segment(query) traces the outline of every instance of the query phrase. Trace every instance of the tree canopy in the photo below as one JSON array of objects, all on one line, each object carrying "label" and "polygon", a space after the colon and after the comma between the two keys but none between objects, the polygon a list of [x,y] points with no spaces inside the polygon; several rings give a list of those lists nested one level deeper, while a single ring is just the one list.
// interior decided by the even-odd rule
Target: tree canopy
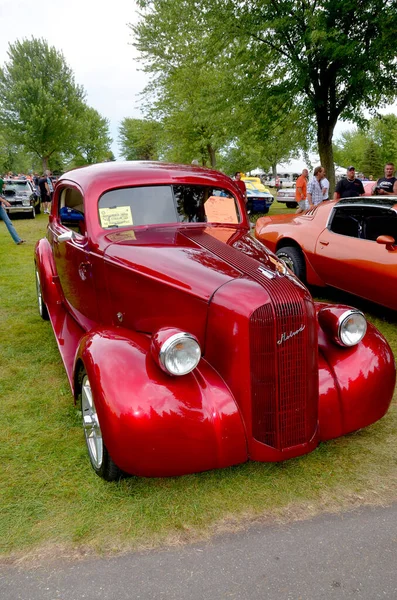
[{"label": "tree canopy", "polygon": [[93,107],[83,106],[79,114],[79,131],[75,149],[72,160],[73,166],[80,166],[104,161],[110,159],[111,155],[110,145],[112,141],[109,134],[109,123],[107,119],[103,117]]},{"label": "tree canopy", "polygon": [[153,120],[130,118],[124,118],[121,123],[119,130],[119,138],[121,153],[126,160],[159,160],[161,152],[161,137],[162,129],[160,124]]},{"label": "tree canopy", "polygon": [[[303,2],[299,0],[260,0],[256,2],[227,0],[141,0],[141,21],[133,29],[136,45],[147,65],[147,70],[159,74],[159,85],[175,71],[190,65],[192,74],[197,66],[204,63],[231,70],[240,84],[241,101],[251,105],[264,121],[269,121],[268,113],[273,111],[273,120],[282,117],[292,109],[299,110],[302,118],[314,118],[320,160],[333,180],[333,163],[332,142],[334,129],[338,119],[361,120],[364,108],[376,108],[391,101],[397,93],[392,71],[395,64],[397,51],[395,41],[397,0],[319,0],[315,2]],[[272,110],[273,102],[278,111]]]},{"label": "tree canopy", "polygon": [[73,73],[66,63],[63,55],[54,48],[49,46],[45,40],[32,38],[31,40],[18,41],[8,47],[9,60],[0,71],[0,90],[1,122],[13,132],[16,142],[24,146],[26,150],[33,152],[42,159],[44,169],[46,168],[48,160],[54,152],[70,151],[77,140],[79,127],[79,117],[84,101],[84,89],[75,83]]},{"label": "tree canopy", "polygon": [[336,142],[334,146],[334,152],[337,163],[346,167],[350,164],[353,164],[357,170],[368,176],[371,175],[376,179],[383,173],[384,165],[388,162],[392,162],[397,166],[397,117],[393,114],[387,114],[382,116],[378,116],[371,119],[363,126],[344,132]]}]

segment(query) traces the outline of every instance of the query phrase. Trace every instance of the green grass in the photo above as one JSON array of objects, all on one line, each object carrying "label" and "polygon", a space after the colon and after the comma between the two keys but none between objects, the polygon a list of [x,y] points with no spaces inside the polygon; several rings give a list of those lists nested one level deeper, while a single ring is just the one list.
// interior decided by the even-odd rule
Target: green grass
[{"label": "green grass", "polygon": [[[34,242],[45,233],[46,218],[43,214],[35,221],[15,220],[17,231],[29,242],[24,246],[16,246],[0,222],[0,317],[1,335],[0,358],[0,457],[2,468],[0,475],[0,554],[4,557],[37,554],[52,556],[77,552],[114,552],[163,544],[177,544],[207,537],[215,532],[238,529],[250,520],[285,520],[309,516],[324,510],[334,511],[366,503],[387,503],[397,498],[397,411],[396,400],[385,418],[365,430],[322,445],[310,455],[279,464],[248,463],[234,468],[176,478],[142,479],[132,477],[110,485],[97,478],[89,465],[79,421],[50,325],[40,319],[37,311],[33,271]],[[397,352],[397,315],[369,305],[364,307],[368,316],[381,330]],[[270,212],[295,212],[275,203]],[[321,290],[322,298],[342,299],[334,293],[333,297]]]}]

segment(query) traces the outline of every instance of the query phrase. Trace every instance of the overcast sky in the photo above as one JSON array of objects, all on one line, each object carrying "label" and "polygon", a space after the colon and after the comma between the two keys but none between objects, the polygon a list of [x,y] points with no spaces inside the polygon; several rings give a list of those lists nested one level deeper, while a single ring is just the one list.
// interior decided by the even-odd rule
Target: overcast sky
[{"label": "overcast sky", "polygon": [[117,140],[120,121],[125,117],[141,117],[138,94],[142,91],[148,79],[146,75],[140,71],[143,65],[136,60],[137,54],[131,45],[132,39],[128,23],[137,22],[137,9],[134,0],[51,0],[0,0],[0,65],[8,60],[7,51],[9,44],[24,38],[44,38],[52,46],[63,53],[68,65],[73,71],[76,82],[85,88],[87,103],[109,120],[113,143],[112,148],[115,155],[119,152]]},{"label": "overcast sky", "polygon": [[[74,72],[76,83],[83,85],[86,92],[87,103],[109,120],[113,142],[112,149],[116,157],[119,156],[118,139],[118,128],[121,120],[125,117],[141,117],[139,96],[148,81],[147,77],[141,70],[143,65],[137,61],[137,53],[131,45],[132,39],[128,23],[136,23],[138,16],[135,0],[43,0],[0,0],[0,65],[7,61],[7,51],[9,44],[21,39],[33,37],[46,39],[50,45],[63,52],[67,63]],[[338,137],[342,131],[351,128],[353,124],[337,123],[334,138]]]}]

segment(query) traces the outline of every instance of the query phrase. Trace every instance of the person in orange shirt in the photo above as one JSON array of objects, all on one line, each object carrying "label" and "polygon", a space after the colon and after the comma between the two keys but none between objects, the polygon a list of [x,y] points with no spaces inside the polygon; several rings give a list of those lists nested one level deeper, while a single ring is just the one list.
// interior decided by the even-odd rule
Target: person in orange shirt
[{"label": "person in orange shirt", "polygon": [[307,187],[308,171],[307,169],[303,169],[302,173],[296,181],[296,185],[295,198],[298,204],[298,208],[295,214],[299,214],[303,212],[307,209]]}]

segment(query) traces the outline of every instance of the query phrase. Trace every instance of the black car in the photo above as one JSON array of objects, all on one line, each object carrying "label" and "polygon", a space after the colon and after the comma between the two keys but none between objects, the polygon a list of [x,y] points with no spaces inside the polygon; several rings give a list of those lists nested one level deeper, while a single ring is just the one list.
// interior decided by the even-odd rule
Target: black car
[{"label": "black car", "polygon": [[28,179],[9,179],[4,181],[3,195],[10,204],[10,206],[4,206],[8,214],[21,213],[26,213],[31,218],[35,218],[36,214],[40,214],[40,198],[33,184]]}]

